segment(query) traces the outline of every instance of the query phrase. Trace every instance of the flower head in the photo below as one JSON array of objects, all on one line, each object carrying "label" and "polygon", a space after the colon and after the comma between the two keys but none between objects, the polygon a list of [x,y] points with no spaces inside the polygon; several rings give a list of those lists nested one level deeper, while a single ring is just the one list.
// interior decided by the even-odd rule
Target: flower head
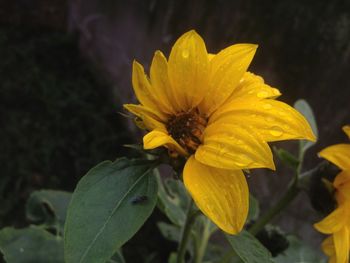
[{"label": "flower head", "polygon": [[[350,241],[350,162],[350,144],[337,144],[326,148],[319,153],[319,155],[336,165],[342,170],[335,178],[333,184],[335,191],[335,198],[337,202],[337,208],[321,221],[314,225],[316,229],[322,233],[331,235],[322,243],[323,252],[331,258],[329,262],[340,263],[349,263]],[[343,129],[350,139],[350,126],[343,127]]]},{"label": "flower head", "polygon": [[274,100],[281,94],[278,90],[265,84],[262,78],[247,71],[258,46],[251,44],[235,44],[215,54],[208,54],[203,39],[193,30],[181,36],[173,46],[168,61],[160,51],[156,51],[150,69],[150,80],[145,74],[142,66],[134,61],[132,83],[140,105],[126,104],[125,108],[141,119],[143,125],[149,132],[143,137],[144,149],[151,149],[161,146],[167,147],[170,152],[179,154],[187,158],[183,173],[184,184],[199,208],[207,216],[221,229],[231,234],[238,233],[244,225],[248,211],[249,194],[246,178],[241,170],[266,167],[275,170],[272,154],[267,142],[290,139],[303,139],[316,140],[309,125],[303,116],[287,104]]}]

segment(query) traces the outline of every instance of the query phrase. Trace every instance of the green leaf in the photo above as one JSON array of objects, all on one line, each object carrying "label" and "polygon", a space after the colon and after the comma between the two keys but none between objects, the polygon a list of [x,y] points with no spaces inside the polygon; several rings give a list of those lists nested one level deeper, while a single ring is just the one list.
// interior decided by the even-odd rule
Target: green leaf
[{"label": "green leaf", "polygon": [[226,234],[226,238],[227,238],[231,246],[235,252],[240,258],[243,262],[248,263],[273,263],[273,261],[270,253],[256,238],[246,231],[243,231],[237,235],[230,235]]},{"label": "green leaf", "polygon": [[180,180],[167,179],[163,182],[157,170],[158,192],[158,207],[169,219],[172,223],[178,226],[182,226],[184,224],[186,215],[186,208],[188,205],[190,199],[186,190],[183,184]]},{"label": "green leaf", "polygon": [[168,263],[176,263],[177,261],[177,253],[176,252],[172,252],[169,257],[168,259]]},{"label": "green leaf", "polygon": [[155,206],[157,198],[157,182],[151,170],[151,162],[144,160],[130,160],[123,158],[114,162],[106,161],[93,168],[81,179],[76,188],[69,206],[67,216],[65,227],[65,257],[66,263],[104,263],[127,241],[138,231],[152,212]]},{"label": "green leaf", "polygon": [[289,242],[289,248],[281,254],[275,258],[273,259],[277,263],[293,263],[297,262],[318,263],[325,263],[326,259],[319,254],[315,251],[314,251],[308,246],[294,236],[288,236],[287,238]]},{"label": "green leaf", "polygon": [[247,221],[256,220],[258,218],[260,211],[259,207],[259,203],[257,199],[251,194],[250,193],[249,200],[249,209],[248,214]]},{"label": "green leaf", "polygon": [[[294,107],[296,109],[306,118],[310,125],[316,137],[318,137],[318,130],[315,117],[312,109],[306,100],[300,99],[295,102]],[[301,140],[300,143],[300,149],[304,152],[309,148],[315,144],[315,142],[313,142],[305,140]]]},{"label": "green leaf", "polygon": [[171,241],[178,242],[179,242],[180,238],[181,230],[178,226],[173,225],[162,222],[158,222],[157,225],[164,238],[165,238]]},{"label": "green leaf", "polygon": [[6,227],[0,231],[0,249],[7,263],[60,263],[64,263],[63,254],[63,241],[61,237],[53,235],[41,228],[35,226],[31,226],[23,229],[15,229],[11,227]]},{"label": "green leaf", "polygon": [[117,251],[109,261],[106,262],[108,263],[126,263],[126,262],[122,253],[121,249],[118,249]]},{"label": "green leaf", "polygon": [[294,155],[287,151],[282,148],[277,149],[276,147],[273,147],[274,152],[282,162],[289,166],[291,168],[295,170],[297,169],[300,163],[297,157],[294,156]]},{"label": "green leaf", "polygon": [[67,192],[62,191],[48,190],[43,190],[39,191],[36,191],[31,194],[27,202],[26,207],[26,215],[29,220],[36,223],[40,223],[44,224],[48,226],[58,226],[60,234],[63,229],[66,216],[66,213],[72,194]]}]

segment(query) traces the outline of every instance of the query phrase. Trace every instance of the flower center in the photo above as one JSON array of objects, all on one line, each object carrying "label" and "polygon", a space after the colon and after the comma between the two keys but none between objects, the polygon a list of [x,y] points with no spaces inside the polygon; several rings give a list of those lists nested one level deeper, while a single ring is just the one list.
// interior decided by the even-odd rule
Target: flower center
[{"label": "flower center", "polygon": [[207,118],[199,113],[198,109],[194,109],[188,112],[182,112],[171,117],[168,121],[166,127],[170,135],[184,148],[191,153],[195,152],[195,151],[202,142],[202,136],[205,128],[207,124]]}]

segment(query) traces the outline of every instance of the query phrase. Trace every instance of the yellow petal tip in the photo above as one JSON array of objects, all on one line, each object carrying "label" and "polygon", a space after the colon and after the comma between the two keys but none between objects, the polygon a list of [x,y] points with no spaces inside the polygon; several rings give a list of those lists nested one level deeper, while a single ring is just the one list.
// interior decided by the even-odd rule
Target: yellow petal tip
[{"label": "yellow petal tip", "polygon": [[182,35],[179,39],[182,38],[199,36],[199,34],[193,29],[189,31],[188,31]]},{"label": "yellow petal tip", "polygon": [[346,125],[342,127],[343,130],[349,138],[350,140],[350,125]]},{"label": "yellow petal tip", "polygon": [[272,162],[269,166],[268,168],[272,170],[272,171],[276,171],[276,168],[274,162]]},{"label": "yellow petal tip", "polygon": [[312,142],[316,142],[317,141],[317,137],[315,136],[313,132],[308,136],[307,135],[306,139]]},{"label": "yellow petal tip", "polygon": [[231,226],[227,226],[227,228],[221,228],[221,230],[228,234],[232,235],[236,235],[238,234],[242,231],[243,227],[241,229],[237,229],[236,227]]},{"label": "yellow petal tip", "polygon": [[133,69],[140,69],[141,68],[142,70],[143,66],[136,60],[133,60]]},{"label": "yellow petal tip", "polygon": [[135,104],[123,104],[123,108],[130,112],[131,112],[133,111],[129,109]]},{"label": "yellow petal tip", "polygon": [[192,29],[190,30],[185,34],[197,34],[197,33],[194,29]]}]

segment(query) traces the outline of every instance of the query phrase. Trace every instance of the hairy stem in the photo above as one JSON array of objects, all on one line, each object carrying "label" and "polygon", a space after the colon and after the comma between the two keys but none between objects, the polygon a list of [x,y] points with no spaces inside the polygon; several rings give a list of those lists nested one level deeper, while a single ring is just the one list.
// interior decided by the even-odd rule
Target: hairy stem
[{"label": "hairy stem", "polygon": [[203,227],[202,233],[200,236],[201,239],[199,240],[197,248],[197,254],[196,252],[194,263],[201,263],[203,259],[211,233],[210,230],[210,225],[211,223],[209,219],[205,217]]},{"label": "hairy stem", "polygon": [[195,222],[196,214],[193,214],[192,211],[193,201],[192,198],[188,206],[185,223],[183,227],[181,235],[181,239],[179,243],[178,250],[177,259],[177,263],[183,263],[188,241],[191,233],[191,229],[194,222]]}]

